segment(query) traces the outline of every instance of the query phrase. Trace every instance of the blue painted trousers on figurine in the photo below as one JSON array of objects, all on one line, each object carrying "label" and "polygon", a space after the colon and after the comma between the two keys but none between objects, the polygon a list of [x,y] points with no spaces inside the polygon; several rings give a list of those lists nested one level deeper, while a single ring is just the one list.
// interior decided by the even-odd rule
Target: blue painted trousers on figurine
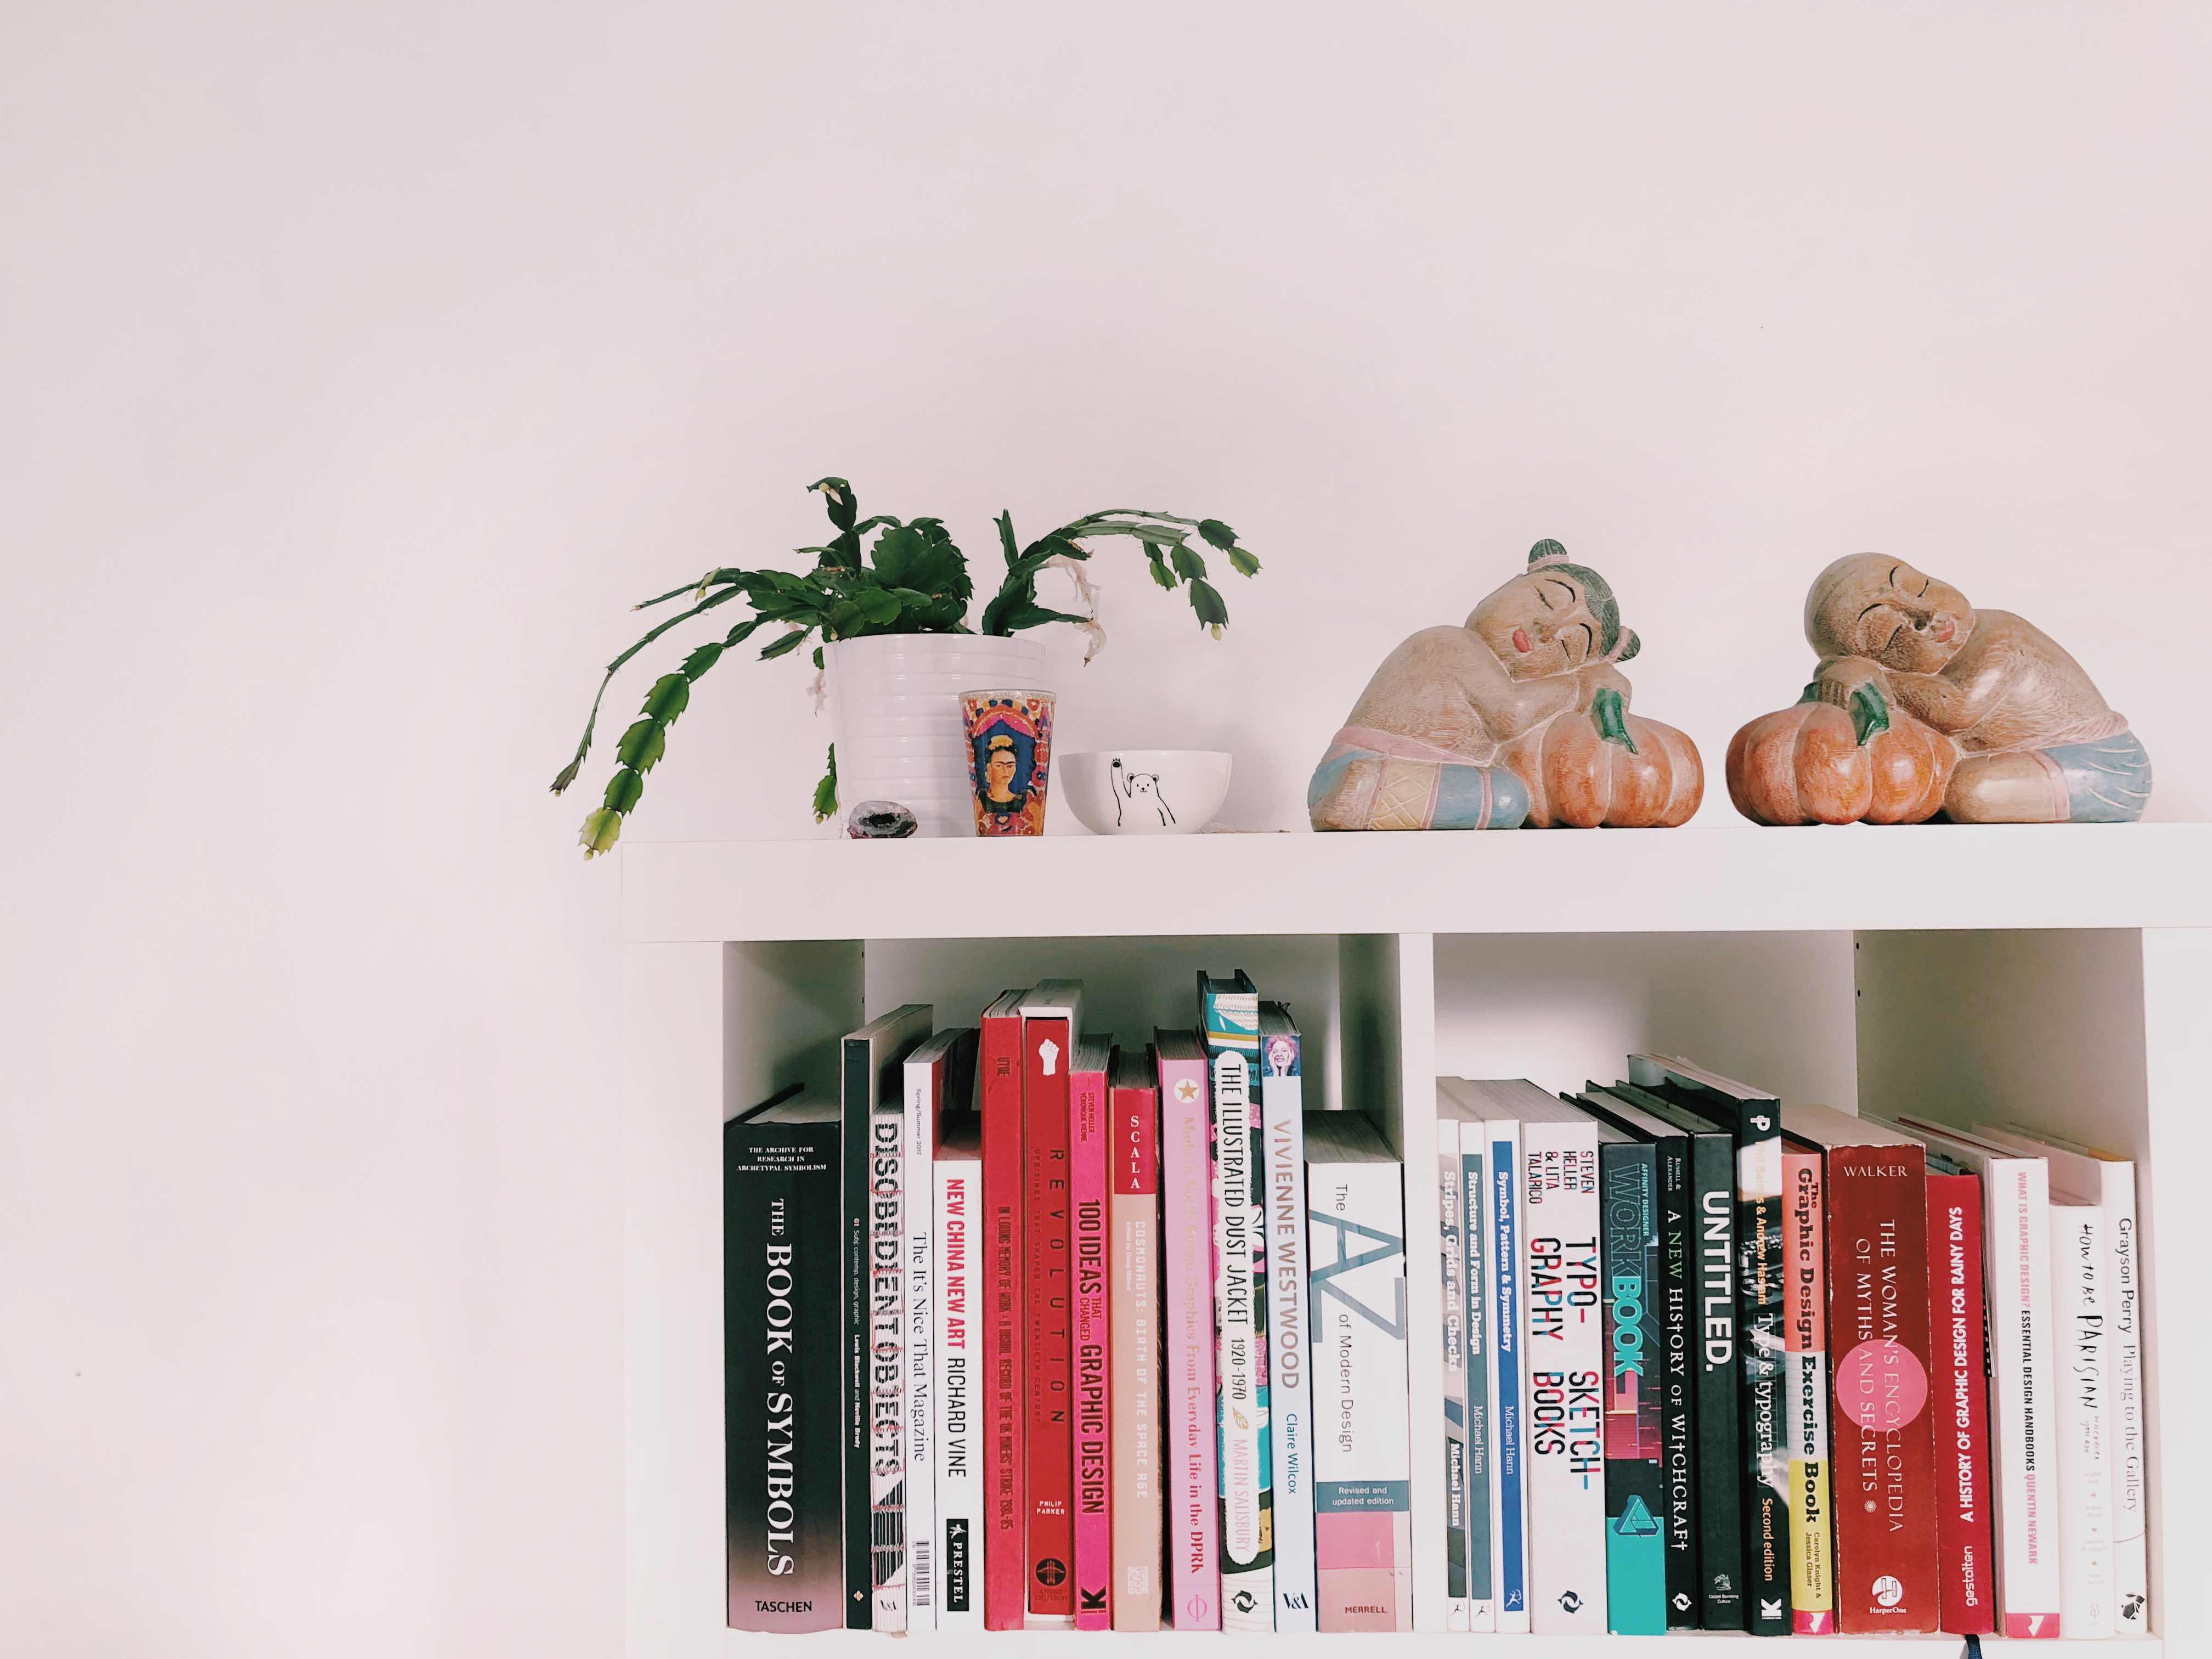
[{"label": "blue painted trousers on figurine", "polygon": [[1308,794],[1310,821],[1316,830],[1512,829],[1525,822],[1529,806],[1527,787],[1515,774],[1503,767],[1477,765],[1437,746],[1369,728],[1350,726],[1340,730],[1313,775]]},{"label": "blue painted trousers on figurine", "polygon": [[2136,822],[2148,804],[2153,780],[2148,751],[2130,731],[2124,731],[2113,736],[2089,743],[2057,746],[2038,752],[2055,768],[2066,795],[2069,823]]}]

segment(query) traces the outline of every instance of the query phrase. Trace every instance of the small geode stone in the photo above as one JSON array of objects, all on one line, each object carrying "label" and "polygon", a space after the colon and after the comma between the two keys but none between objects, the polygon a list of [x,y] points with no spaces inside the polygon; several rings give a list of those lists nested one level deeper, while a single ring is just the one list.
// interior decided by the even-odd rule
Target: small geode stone
[{"label": "small geode stone", "polygon": [[849,839],[901,839],[915,836],[919,823],[910,810],[896,801],[877,799],[861,802],[853,809],[847,818],[847,832]]}]

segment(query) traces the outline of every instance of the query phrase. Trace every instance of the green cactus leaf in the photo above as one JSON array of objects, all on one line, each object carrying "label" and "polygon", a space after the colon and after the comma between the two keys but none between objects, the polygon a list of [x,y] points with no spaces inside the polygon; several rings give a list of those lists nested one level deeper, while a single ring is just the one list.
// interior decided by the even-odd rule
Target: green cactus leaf
[{"label": "green cactus leaf", "polygon": [[604,807],[618,813],[626,813],[635,806],[642,793],[643,780],[639,773],[626,767],[617,769],[610,779],[604,795]]},{"label": "green cactus leaf", "polygon": [[1200,622],[1218,637],[1228,621],[1226,607],[1217,590],[1201,577],[1194,576],[1189,580],[1188,586],[1191,603]]},{"label": "green cactus leaf", "polygon": [[621,763],[640,773],[649,771],[665,753],[665,728],[659,720],[648,717],[638,720],[627,729],[617,744],[617,755]]},{"label": "green cactus leaf", "polygon": [[690,696],[690,681],[683,672],[665,674],[658,679],[648,690],[641,713],[666,725],[673,722],[687,708]]},{"label": "green cactus leaf", "polygon": [[589,814],[584,821],[578,838],[587,860],[609,850],[619,837],[622,826],[622,814],[609,809],[603,808]]}]

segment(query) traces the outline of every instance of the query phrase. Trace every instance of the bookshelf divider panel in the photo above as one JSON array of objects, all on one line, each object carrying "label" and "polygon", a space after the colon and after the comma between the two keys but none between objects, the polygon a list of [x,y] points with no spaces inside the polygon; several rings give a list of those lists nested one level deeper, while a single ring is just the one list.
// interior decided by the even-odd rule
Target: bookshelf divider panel
[{"label": "bookshelf divider panel", "polygon": [[2141,933],[2141,963],[2148,1127],[2145,1148],[2137,1154],[2137,1212],[2143,1276],[2148,1524],[2150,1544],[2151,1628],[2179,1653],[2203,1652],[2211,1636],[2205,1590],[2205,1565],[2212,1539],[2203,1508],[2189,1496],[2212,1482],[2212,1420],[2204,1410],[2206,1377],[2212,1375],[2212,1343],[2207,1343],[2203,1278],[2194,1266],[2203,1256],[2208,1200],[2190,1172],[2212,1168],[2212,1119],[2206,1108],[2212,1089],[2212,929],[2152,928]]},{"label": "bookshelf divider panel", "polygon": [[725,947],[718,944],[633,945],[624,951],[623,1078],[624,1226],[623,1339],[625,1622],[628,1653],[685,1659],[713,1654],[726,1603],[720,1127],[725,1119]]}]

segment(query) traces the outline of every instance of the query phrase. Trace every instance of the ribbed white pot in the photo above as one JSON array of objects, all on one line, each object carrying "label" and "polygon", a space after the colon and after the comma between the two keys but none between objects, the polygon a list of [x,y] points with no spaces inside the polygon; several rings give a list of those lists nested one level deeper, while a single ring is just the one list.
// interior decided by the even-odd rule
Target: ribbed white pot
[{"label": "ribbed white pot", "polygon": [[874,636],[833,642],[824,647],[825,688],[831,720],[838,775],[839,822],[861,800],[896,801],[915,813],[920,836],[969,836],[975,833],[961,693],[999,688],[1043,689],[1044,648],[1031,637],[945,634]]}]

